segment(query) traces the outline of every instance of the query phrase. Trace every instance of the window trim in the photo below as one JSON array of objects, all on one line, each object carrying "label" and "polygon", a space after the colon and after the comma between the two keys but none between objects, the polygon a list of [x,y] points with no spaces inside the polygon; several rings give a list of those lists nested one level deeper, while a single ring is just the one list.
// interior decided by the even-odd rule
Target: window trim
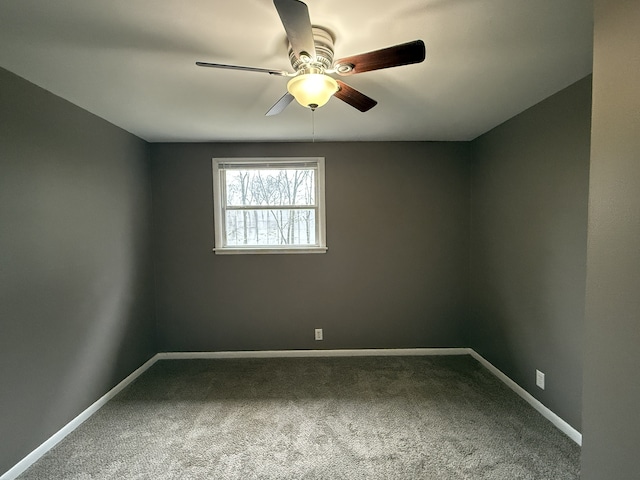
[{"label": "window trim", "polygon": [[[325,157],[239,157],[235,158],[212,158],[213,197],[213,210],[214,244],[213,253],[218,254],[308,254],[325,253],[328,249],[326,242],[326,217],[325,194]],[[316,170],[316,223],[317,245],[293,246],[289,245],[283,246],[278,245],[268,246],[251,246],[247,247],[235,246],[224,246],[224,232],[225,212],[223,194],[227,187],[223,185],[220,164],[245,164],[259,166],[260,163],[269,164],[290,164],[313,163]]]}]

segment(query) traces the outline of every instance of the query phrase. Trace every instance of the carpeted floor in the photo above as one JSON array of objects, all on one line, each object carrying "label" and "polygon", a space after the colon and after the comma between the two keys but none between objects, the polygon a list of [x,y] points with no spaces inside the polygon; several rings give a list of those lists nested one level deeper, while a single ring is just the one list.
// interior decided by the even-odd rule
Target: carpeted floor
[{"label": "carpeted floor", "polygon": [[469,356],[444,357],[378,357],[160,361],[19,477],[23,480],[46,479],[245,479],[381,479],[566,480],[578,478],[580,448]]}]

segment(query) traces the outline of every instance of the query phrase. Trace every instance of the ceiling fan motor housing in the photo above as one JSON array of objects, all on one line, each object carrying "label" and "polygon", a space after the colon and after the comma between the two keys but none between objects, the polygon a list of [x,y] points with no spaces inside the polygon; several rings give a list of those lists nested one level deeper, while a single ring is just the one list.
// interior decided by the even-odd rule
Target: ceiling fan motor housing
[{"label": "ceiling fan motor housing", "polygon": [[323,27],[313,26],[312,29],[316,53],[315,59],[305,55],[297,57],[290,45],[289,52],[289,56],[292,67],[296,72],[305,73],[324,73],[324,70],[330,69],[333,63],[334,53],[334,36],[330,31]]}]

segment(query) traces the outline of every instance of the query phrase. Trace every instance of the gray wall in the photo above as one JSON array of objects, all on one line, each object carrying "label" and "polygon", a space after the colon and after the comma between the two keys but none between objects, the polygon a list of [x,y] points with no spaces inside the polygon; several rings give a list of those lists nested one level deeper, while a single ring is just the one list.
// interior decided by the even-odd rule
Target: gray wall
[{"label": "gray wall", "polygon": [[591,171],[589,210],[589,244],[587,260],[587,283],[584,390],[584,440],[582,474],[583,480],[620,479],[639,479],[640,416],[638,409],[640,405],[640,86],[640,4],[637,0],[619,1],[595,0],[595,18]]},{"label": "gray wall", "polygon": [[[471,307],[467,343],[576,429],[581,429],[582,341],[584,306],[590,130],[591,79],[588,77],[538,104],[473,141],[471,256]],[[546,373],[546,390],[540,390],[535,385],[535,368]]]},{"label": "gray wall", "polygon": [[[288,144],[152,144],[156,289],[159,347],[160,351],[187,351],[462,346],[461,325],[466,316],[468,292],[469,145],[462,143],[336,143]],[[213,255],[211,158],[217,156],[324,156],[326,160],[327,254],[294,255]],[[325,341],[313,341],[313,328],[324,328]]]},{"label": "gray wall", "polygon": [[149,242],[150,222],[149,152],[146,143],[102,120],[0,68],[0,474],[10,468],[151,356],[154,352]]}]

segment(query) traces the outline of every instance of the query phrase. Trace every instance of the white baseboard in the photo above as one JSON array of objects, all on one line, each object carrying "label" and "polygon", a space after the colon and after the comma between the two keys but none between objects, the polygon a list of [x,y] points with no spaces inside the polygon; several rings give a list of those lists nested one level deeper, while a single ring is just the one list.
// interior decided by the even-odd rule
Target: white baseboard
[{"label": "white baseboard", "polygon": [[170,359],[211,359],[321,357],[388,356],[423,356],[446,355],[470,355],[519,395],[559,429],[578,444],[582,445],[582,435],[493,365],[472,349],[468,348],[411,348],[405,349],[295,350],[206,352],[170,352],[158,353],[114,387],[28,455],[12,468],[0,476],[0,480],[14,480],[22,473],[86,420],[122,390],[159,360]]},{"label": "white baseboard", "polygon": [[472,357],[474,358],[527,402],[547,419],[576,443],[581,446],[582,444],[582,434],[553,412],[496,367],[479,354],[472,349],[469,349]]},{"label": "white baseboard", "polygon": [[110,400],[154,364],[158,359],[158,355],[155,355],[96,401],[67,424],[48,439],[9,470],[0,476],[0,480],[13,480],[21,474],[57,444],[96,412]]},{"label": "white baseboard", "polygon": [[303,357],[343,357],[366,356],[408,356],[461,355],[470,354],[470,350],[466,348],[410,348],[406,349],[346,349],[324,350],[282,350],[260,351],[233,351],[211,352],[170,352],[160,353],[157,355],[158,359],[228,359],[251,358],[280,358]]}]

